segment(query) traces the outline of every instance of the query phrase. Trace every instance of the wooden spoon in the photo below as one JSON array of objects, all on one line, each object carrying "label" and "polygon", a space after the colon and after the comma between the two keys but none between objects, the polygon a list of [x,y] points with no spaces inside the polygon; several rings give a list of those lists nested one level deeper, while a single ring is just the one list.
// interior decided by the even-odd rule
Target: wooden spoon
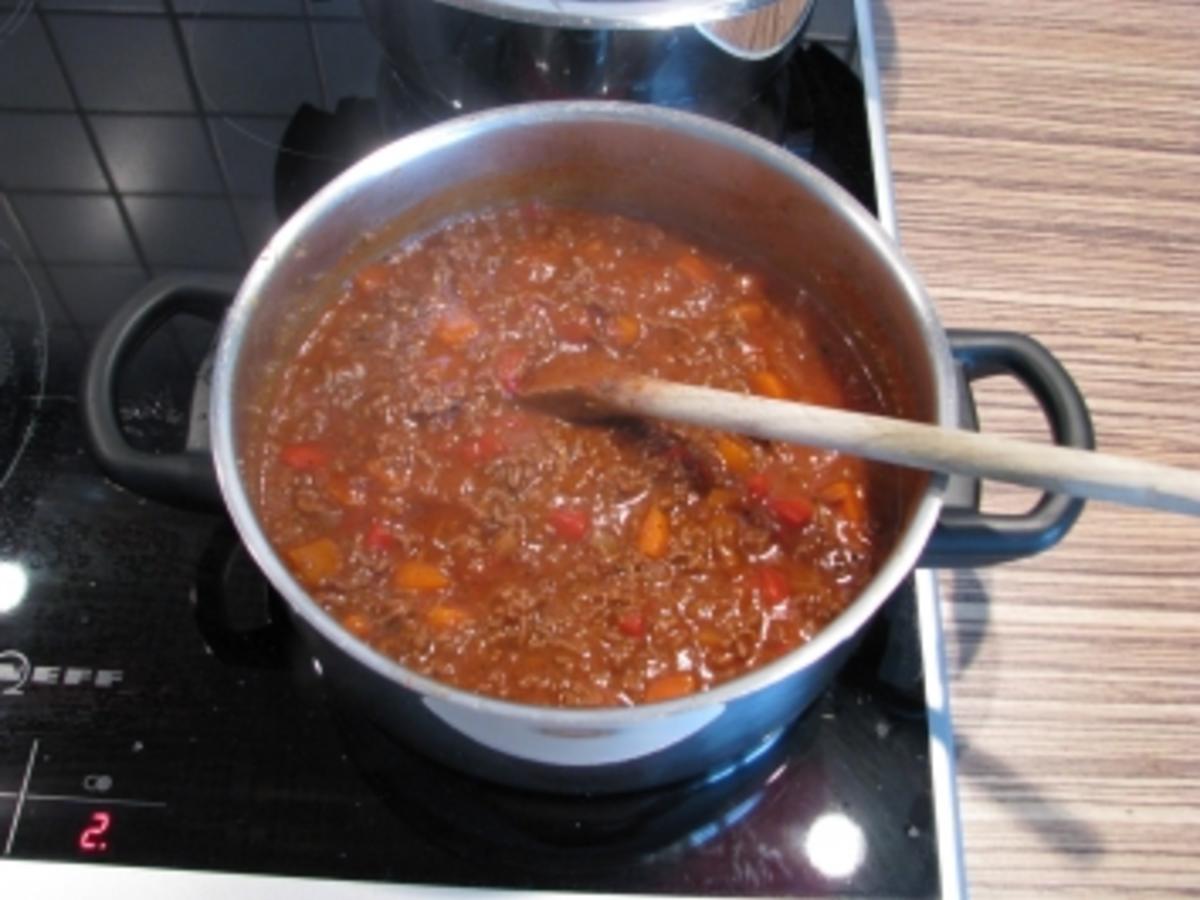
[{"label": "wooden spoon", "polygon": [[573,421],[593,421],[632,416],[665,420],[734,432],[754,437],[832,449],[874,460],[933,471],[993,479],[1071,495],[1200,516],[1200,474],[1171,466],[1083,450],[987,435],[897,419],[672,382],[649,377],[607,373],[536,377],[524,383],[518,397],[524,404]]}]

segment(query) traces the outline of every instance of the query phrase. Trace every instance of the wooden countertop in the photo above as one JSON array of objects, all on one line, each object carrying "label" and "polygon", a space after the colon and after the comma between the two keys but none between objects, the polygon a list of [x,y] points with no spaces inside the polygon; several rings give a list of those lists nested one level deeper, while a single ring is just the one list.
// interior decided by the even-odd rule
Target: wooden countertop
[{"label": "wooden countertop", "polygon": [[[1200,469],[1200,8],[1196,0],[1046,0],[1033,4],[980,0],[878,0],[874,4],[902,241],[949,325],[1018,329],[1036,335],[1064,361],[1088,397],[1102,448]],[[944,576],[944,604],[969,882],[976,897],[1034,897],[1036,892],[1092,898],[1183,894],[1200,890],[1200,521],[1094,503],[1062,545],[1037,560]],[[985,428],[1025,435],[1045,431],[1014,385],[988,386],[981,400]],[[993,501],[1011,510],[1029,496],[1006,493]]]}]

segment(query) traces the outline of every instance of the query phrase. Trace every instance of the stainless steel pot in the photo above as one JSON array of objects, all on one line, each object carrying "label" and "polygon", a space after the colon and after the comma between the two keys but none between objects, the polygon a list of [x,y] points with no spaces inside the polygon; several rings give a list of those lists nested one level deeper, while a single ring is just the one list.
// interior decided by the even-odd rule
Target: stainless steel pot
[{"label": "stainless steel pot", "polygon": [[465,0],[363,0],[369,26],[399,74],[433,118],[510,103],[575,97],[638,101],[698,111],[731,120],[760,94],[789,56],[811,11],[811,0]]},{"label": "stainless steel pot", "polygon": [[[953,350],[916,276],[874,219],[837,185],[789,152],[708,118],[632,104],[572,102],[518,106],[456,119],[393,143],[355,165],[315,196],[278,231],[249,272],[226,316],[216,355],[210,410],[213,450],[221,495],[246,546],[286,603],[337,694],[431,756],[474,774],[526,787],[567,791],[636,789],[700,773],[743,753],[791,722],[829,682],[867,622],[919,561],[975,565],[1038,552],[1061,538],[1080,512],[1080,501],[1048,495],[1028,517],[987,517],[974,510],[943,511],[944,482],[911,473],[901,476],[900,535],[877,574],[851,605],[810,643],[756,671],[697,696],[629,709],[557,709],[509,703],[468,693],[420,676],[357,641],[313,601],[273,551],[255,514],[255,486],[241,470],[247,441],[263,422],[265,388],[354,262],[463,211],[535,198],[637,215],[682,229],[754,264],[767,267],[819,297],[870,353],[878,380],[890,384],[911,418],[948,425],[960,421],[959,367],[971,378],[1007,370],[1029,384],[1047,412],[1058,440],[1088,447],[1092,437],[1085,405],[1067,375],[1037,343],[1018,335],[960,334]],[[221,291],[220,285],[154,285],[113,321],[93,352],[83,404],[94,451],[106,470],[123,482],[177,501],[212,499],[199,471],[209,462],[201,452],[174,458],[135,453],[123,443],[111,404],[117,368],[137,330],[162,314],[169,297],[193,312]]]}]

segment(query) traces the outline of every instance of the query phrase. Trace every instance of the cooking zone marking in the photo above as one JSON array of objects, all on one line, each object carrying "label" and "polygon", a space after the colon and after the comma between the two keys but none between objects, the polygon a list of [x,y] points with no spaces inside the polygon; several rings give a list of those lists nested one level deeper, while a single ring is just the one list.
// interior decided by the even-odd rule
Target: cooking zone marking
[{"label": "cooking zone marking", "polygon": [[167,802],[111,797],[96,797],[30,793],[29,788],[39,751],[39,739],[33,739],[20,787],[16,792],[0,791],[0,798],[16,798],[15,807],[3,851],[3,856],[11,856],[18,827],[26,802],[59,802],[83,804],[102,804],[106,806],[123,807],[166,808]]},{"label": "cooking zone marking", "polygon": [[72,687],[85,685],[108,690],[125,679],[122,669],[95,669],[87,667],[34,666],[25,654],[15,649],[0,650],[0,696],[18,696],[24,694],[26,687],[31,685]]},{"label": "cooking zone marking", "polygon": [[4,855],[11,855],[13,844],[26,798],[31,777],[38,751],[39,742],[36,738],[32,744],[30,753],[17,797],[12,820],[5,845]]}]

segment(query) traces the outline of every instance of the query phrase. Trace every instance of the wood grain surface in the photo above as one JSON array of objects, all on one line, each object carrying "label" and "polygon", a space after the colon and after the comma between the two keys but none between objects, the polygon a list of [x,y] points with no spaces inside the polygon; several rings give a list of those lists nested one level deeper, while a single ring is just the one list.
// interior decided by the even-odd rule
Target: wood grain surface
[{"label": "wood grain surface", "polygon": [[[948,325],[1018,329],[1036,335],[1064,361],[1088,398],[1104,449],[1200,468],[1200,4],[1193,0],[1052,0],[1020,5],[996,0],[880,0],[874,4],[902,240]],[[1094,503],[1062,545],[1040,558],[987,570],[946,573],[943,584],[969,882],[974,897],[1033,897],[1036,893],[1093,898],[1200,894],[1200,521]],[[985,427],[1025,437],[1045,431],[1028,400],[1003,382],[980,392]],[[1029,496],[991,493],[992,504],[1018,509]]]},{"label": "wood grain surface", "polygon": [[710,23],[706,26],[710,33],[716,36],[731,46],[753,54],[774,52],[796,33],[814,0],[774,0],[774,2],[739,16]]}]

